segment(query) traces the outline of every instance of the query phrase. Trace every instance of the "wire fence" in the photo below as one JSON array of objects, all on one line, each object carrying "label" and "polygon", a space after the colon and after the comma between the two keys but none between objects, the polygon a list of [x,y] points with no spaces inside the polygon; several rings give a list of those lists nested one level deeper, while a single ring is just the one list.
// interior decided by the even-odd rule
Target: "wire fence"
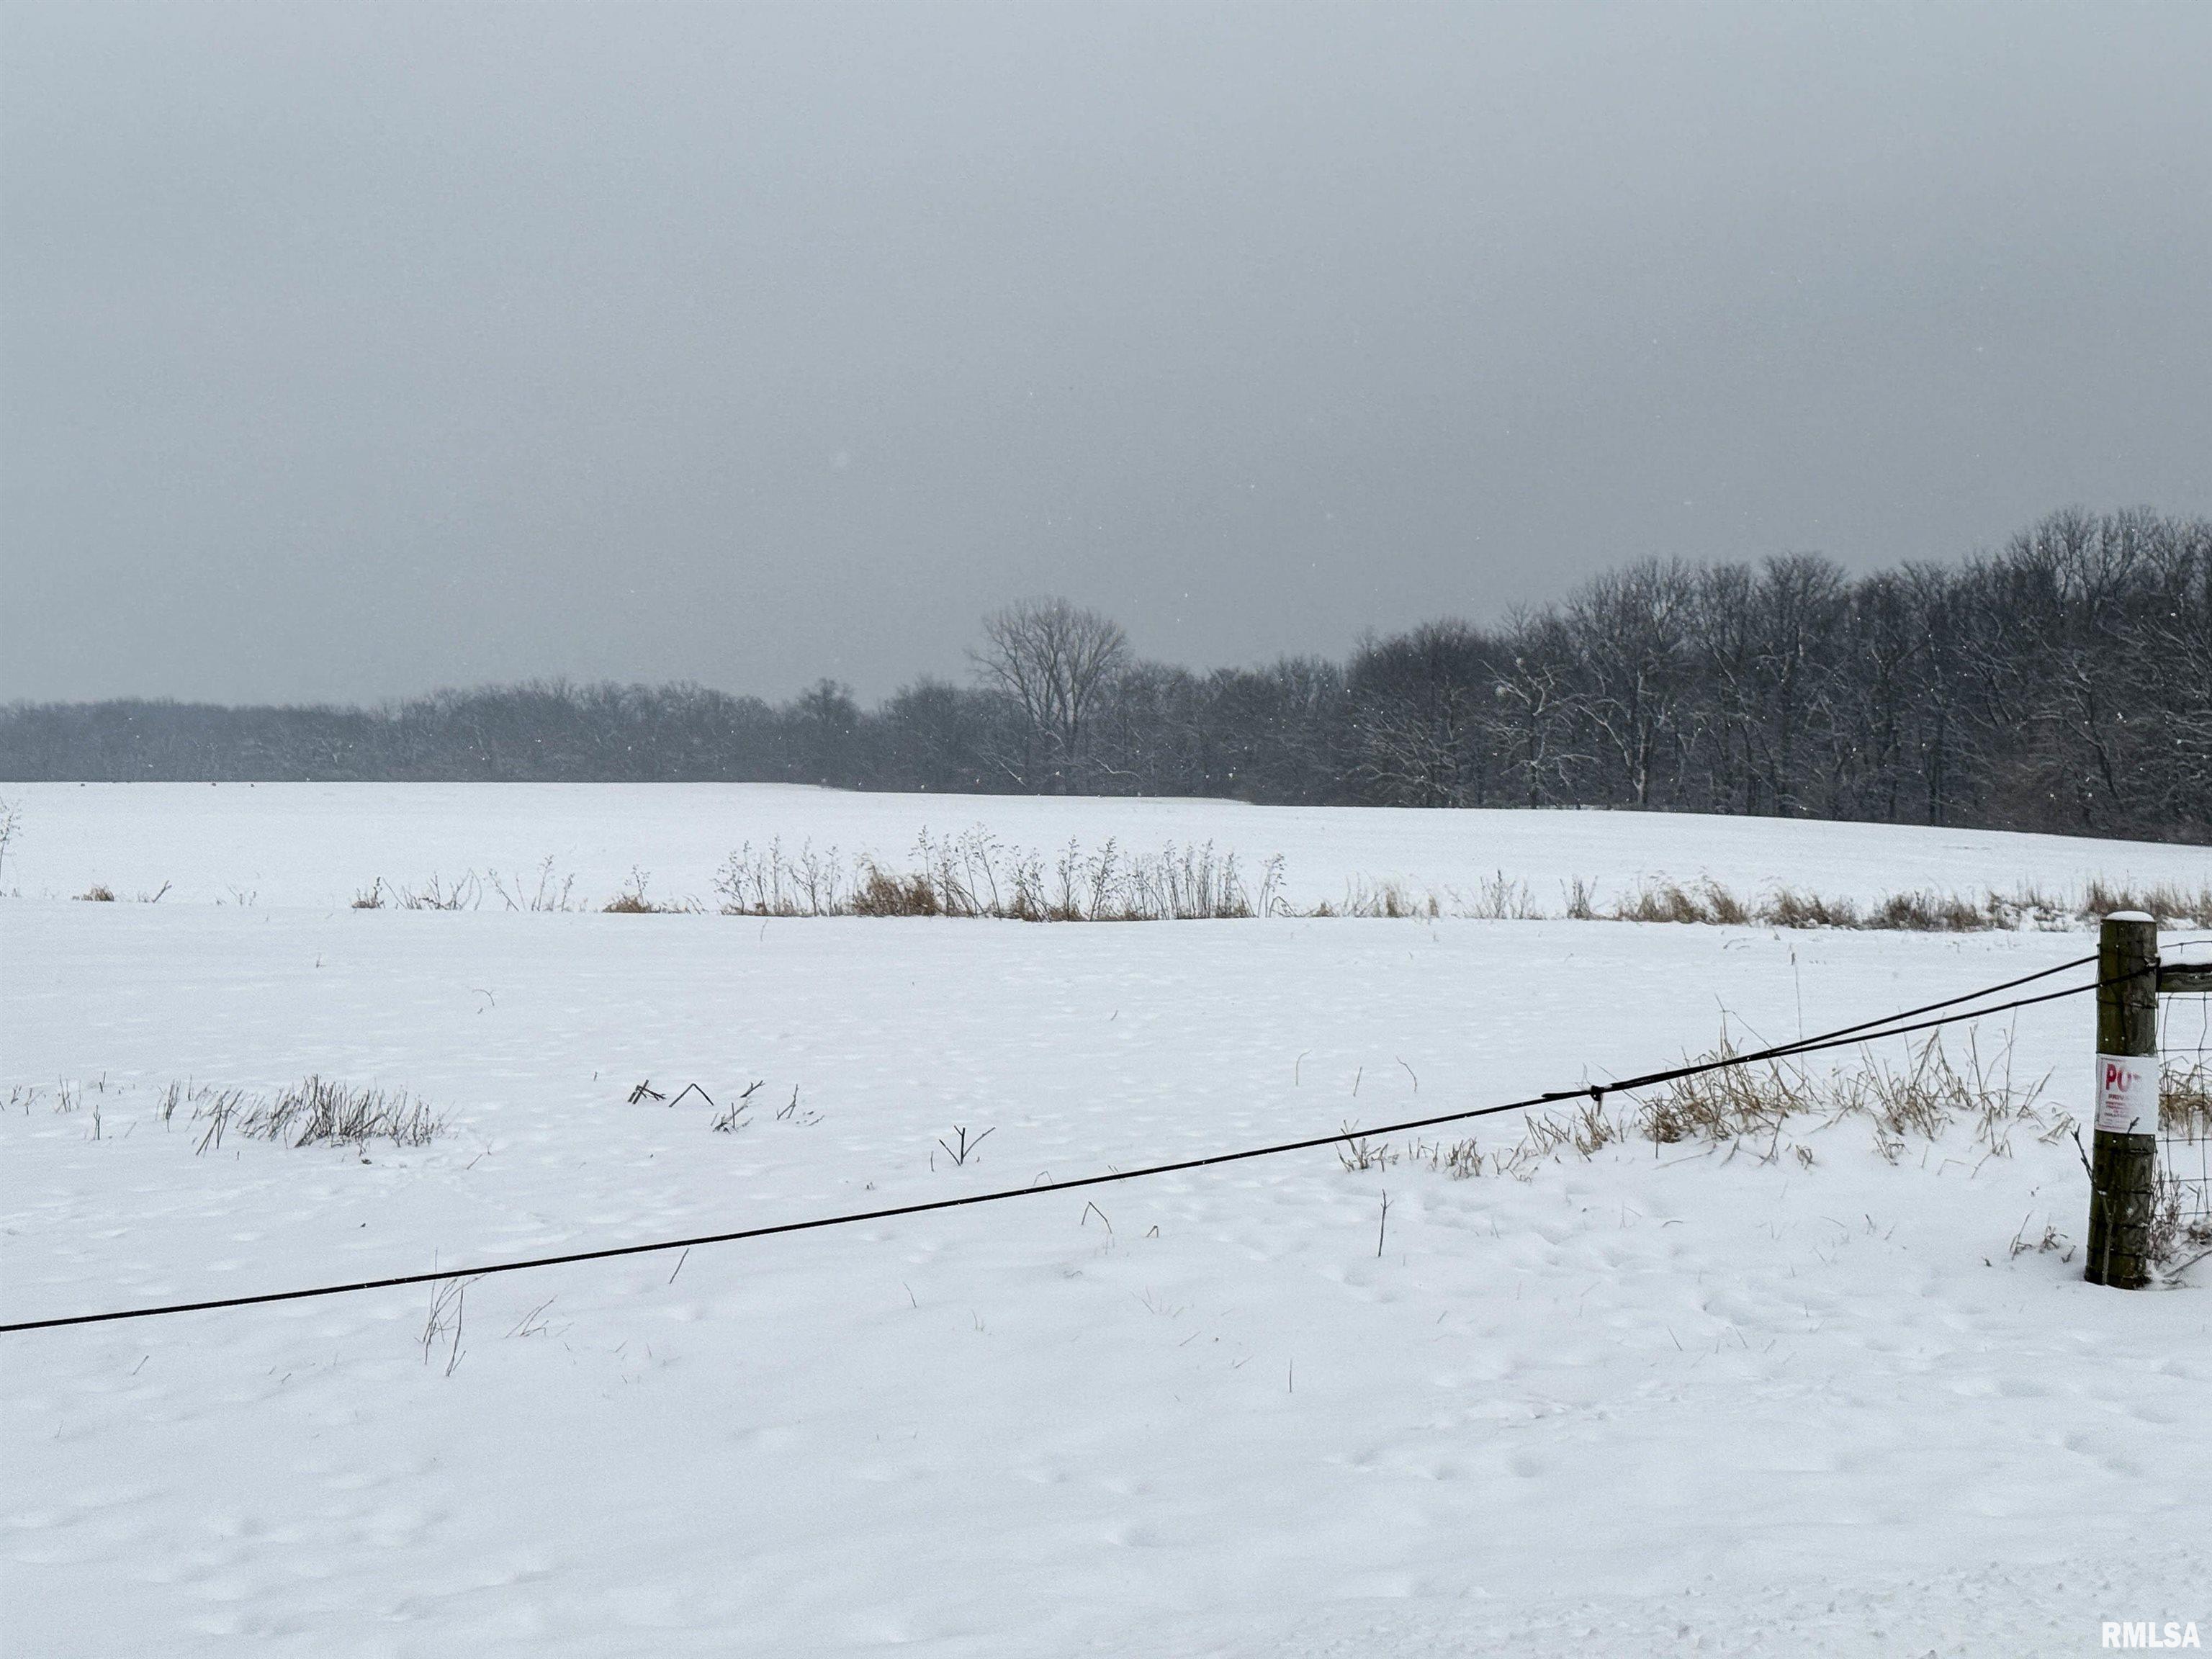
[{"label": "wire fence", "polygon": [[2159,999],[2160,1115],[2155,1225],[2166,1254],[2195,1255],[2212,1249],[2212,993],[2167,993]]},{"label": "wire fence", "polygon": [[[1726,1054],[1629,1078],[1431,1115],[1364,1129],[1353,1128],[1066,1179],[1040,1179],[1029,1185],[679,1237],[589,1248],[471,1265],[215,1298],[0,1322],[1,1334],[324,1298],[725,1244],[1011,1201],[1245,1162],[1569,1103],[1602,1107],[1608,1097],[1787,1058],[1856,1047],[2087,995],[2159,969],[2156,958],[2146,968],[1994,1003],[2001,994],[2098,964],[2093,955],[1874,1018],[1751,1052]],[[2161,1085],[2154,1253],[2160,1257],[2212,1255],[2212,992],[2161,995],[2158,1015]]]},{"label": "wire fence", "polygon": [[90,1325],[321,1298],[726,1244],[1033,1198],[1342,1145],[1365,1137],[1382,1138],[1530,1109],[1584,1101],[1601,1107],[1611,1093],[1632,1096],[1638,1090],[1788,1057],[1824,1052],[1917,1033],[2089,994],[2110,981],[2098,979],[1994,1004],[1989,1000],[2011,990],[2094,966],[2099,958],[2091,955],[1918,1006],[1759,1050],[1724,1054],[1638,1076],[1419,1117],[1363,1130],[1354,1128],[1072,1178],[1038,1181],[1019,1187],[679,1237],[605,1246],[371,1279],[170,1304],[0,1322],[0,1334]]}]

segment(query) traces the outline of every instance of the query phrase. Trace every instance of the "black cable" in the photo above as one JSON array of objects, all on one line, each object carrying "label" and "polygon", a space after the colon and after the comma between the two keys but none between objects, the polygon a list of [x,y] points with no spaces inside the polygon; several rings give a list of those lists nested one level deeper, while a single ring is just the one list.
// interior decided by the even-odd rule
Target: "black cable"
[{"label": "black cable", "polygon": [[[1850,1046],[1932,1029],[2079,995],[2157,971],[2156,963],[2109,979],[1984,1008],[1969,1010],[1939,1018],[1904,1024],[1876,1022],[1729,1058],[1724,1064],[1742,1065]],[[1652,1085],[1695,1073],[1675,1071],[1619,1083],[1562,1092],[1546,1098],[1565,1099]],[[1900,1020],[1922,1011],[1913,1010],[1891,1018]],[[1879,1024],[1883,1029],[1869,1030],[1866,1026]],[[1844,1035],[1856,1030],[1862,1035]],[[1710,1064],[1699,1069],[1714,1069]]]},{"label": "black cable", "polygon": [[923,1214],[1045,1194],[1071,1191],[1319,1148],[1362,1138],[1387,1136],[1587,1097],[1600,1101],[1606,1093],[1638,1089],[1801,1053],[1880,1040],[2081,994],[2136,975],[2131,975],[1892,1029],[1894,1022],[1982,998],[2095,962],[2094,955],[1958,996],[1752,1053],[1695,1062],[1638,1078],[1392,1123],[1060,1181],[669,1240],[610,1246],[460,1268],[433,1270],[350,1282],[141,1308],[0,1323],[0,1334],[283,1303],[727,1243]]},{"label": "black cable", "polygon": [[[1927,1027],[1912,1026],[1896,1030],[1872,1030],[1988,996],[2098,962],[2094,953],[2057,966],[1935,1002],[1782,1044],[1708,1063],[1706,1070],[1727,1064],[1747,1064],[1867,1041]],[[1572,1099],[1624,1089],[1648,1086],[1691,1073],[1675,1072],[1628,1081],[1547,1093],[1539,1103]],[[1935,1026],[2102,988],[2104,981],[2088,986],[1957,1016],[1953,1019],[1931,1022]],[[2154,969],[2139,969],[2110,982],[2117,982]]]}]

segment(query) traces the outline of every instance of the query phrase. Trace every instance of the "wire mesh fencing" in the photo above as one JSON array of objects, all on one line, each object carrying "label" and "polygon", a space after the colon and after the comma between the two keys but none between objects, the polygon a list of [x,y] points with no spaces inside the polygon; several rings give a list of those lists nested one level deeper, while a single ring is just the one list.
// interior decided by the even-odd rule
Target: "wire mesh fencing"
[{"label": "wire mesh fencing", "polygon": [[2160,1118],[2154,1253],[2170,1262],[2197,1258],[2212,1251],[2212,992],[2162,994],[2159,1000]]}]

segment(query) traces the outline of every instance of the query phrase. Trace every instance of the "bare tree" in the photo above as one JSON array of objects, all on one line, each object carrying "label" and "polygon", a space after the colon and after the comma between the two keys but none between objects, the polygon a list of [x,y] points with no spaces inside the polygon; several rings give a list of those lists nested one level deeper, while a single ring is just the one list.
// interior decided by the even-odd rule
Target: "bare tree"
[{"label": "bare tree", "polygon": [[969,653],[981,680],[1004,695],[1019,711],[1023,754],[1006,758],[1009,771],[1019,768],[1015,781],[1029,788],[1062,793],[1079,792],[1086,778],[1093,726],[1104,696],[1129,659],[1124,631],[1107,617],[1062,599],[1024,600],[984,618],[985,646]]},{"label": "bare tree", "polygon": [[1518,792],[1529,807],[1571,798],[1571,781],[1586,757],[1573,741],[1583,700],[1570,683],[1574,665],[1573,642],[1565,624],[1555,616],[1532,617],[1523,612],[1514,616],[1501,650],[1487,726],[1505,773],[1517,780]]},{"label": "bare tree", "polygon": [[1575,637],[1588,684],[1582,705],[1631,801],[1638,807],[1653,805],[1667,746],[1676,737],[1688,613],[1694,593],[1694,576],[1684,565],[1648,561],[1586,582],[1569,603],[1565,619]]},{"label": "bare tree", "polygon": [[1449,621],[1421,625],[1405,635],[1364,642],[1352,670],[1354,775],[1368,797],[1384,804],[1414,806],[1477,806],[1486,805],[1490,771],[1483,720],[1494,676],[1491,641],[1464,623]]}]

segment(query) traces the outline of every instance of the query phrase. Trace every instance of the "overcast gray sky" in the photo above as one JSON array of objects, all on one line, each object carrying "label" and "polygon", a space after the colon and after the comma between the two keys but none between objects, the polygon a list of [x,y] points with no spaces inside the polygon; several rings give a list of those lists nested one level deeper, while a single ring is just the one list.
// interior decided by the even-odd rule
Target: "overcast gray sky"
[{"label": "overcast gray sky", "polygon": [[1142,652],[1201,666],[1349,646],[1360,631],[1448,613],[1489,618],[1624,559],[1821,550],[1855,568],[1971,552],[2060,504],[2212,508],[2212,7],[1771,9],[94,6],[9,3],[0,25],[0,696],[357,700],[535,674],[699,681],[778,696],[827,673],[873,697],[922,672],[958,673],[979,613],[1019,595],[1061,592],[1121,618]]}]

